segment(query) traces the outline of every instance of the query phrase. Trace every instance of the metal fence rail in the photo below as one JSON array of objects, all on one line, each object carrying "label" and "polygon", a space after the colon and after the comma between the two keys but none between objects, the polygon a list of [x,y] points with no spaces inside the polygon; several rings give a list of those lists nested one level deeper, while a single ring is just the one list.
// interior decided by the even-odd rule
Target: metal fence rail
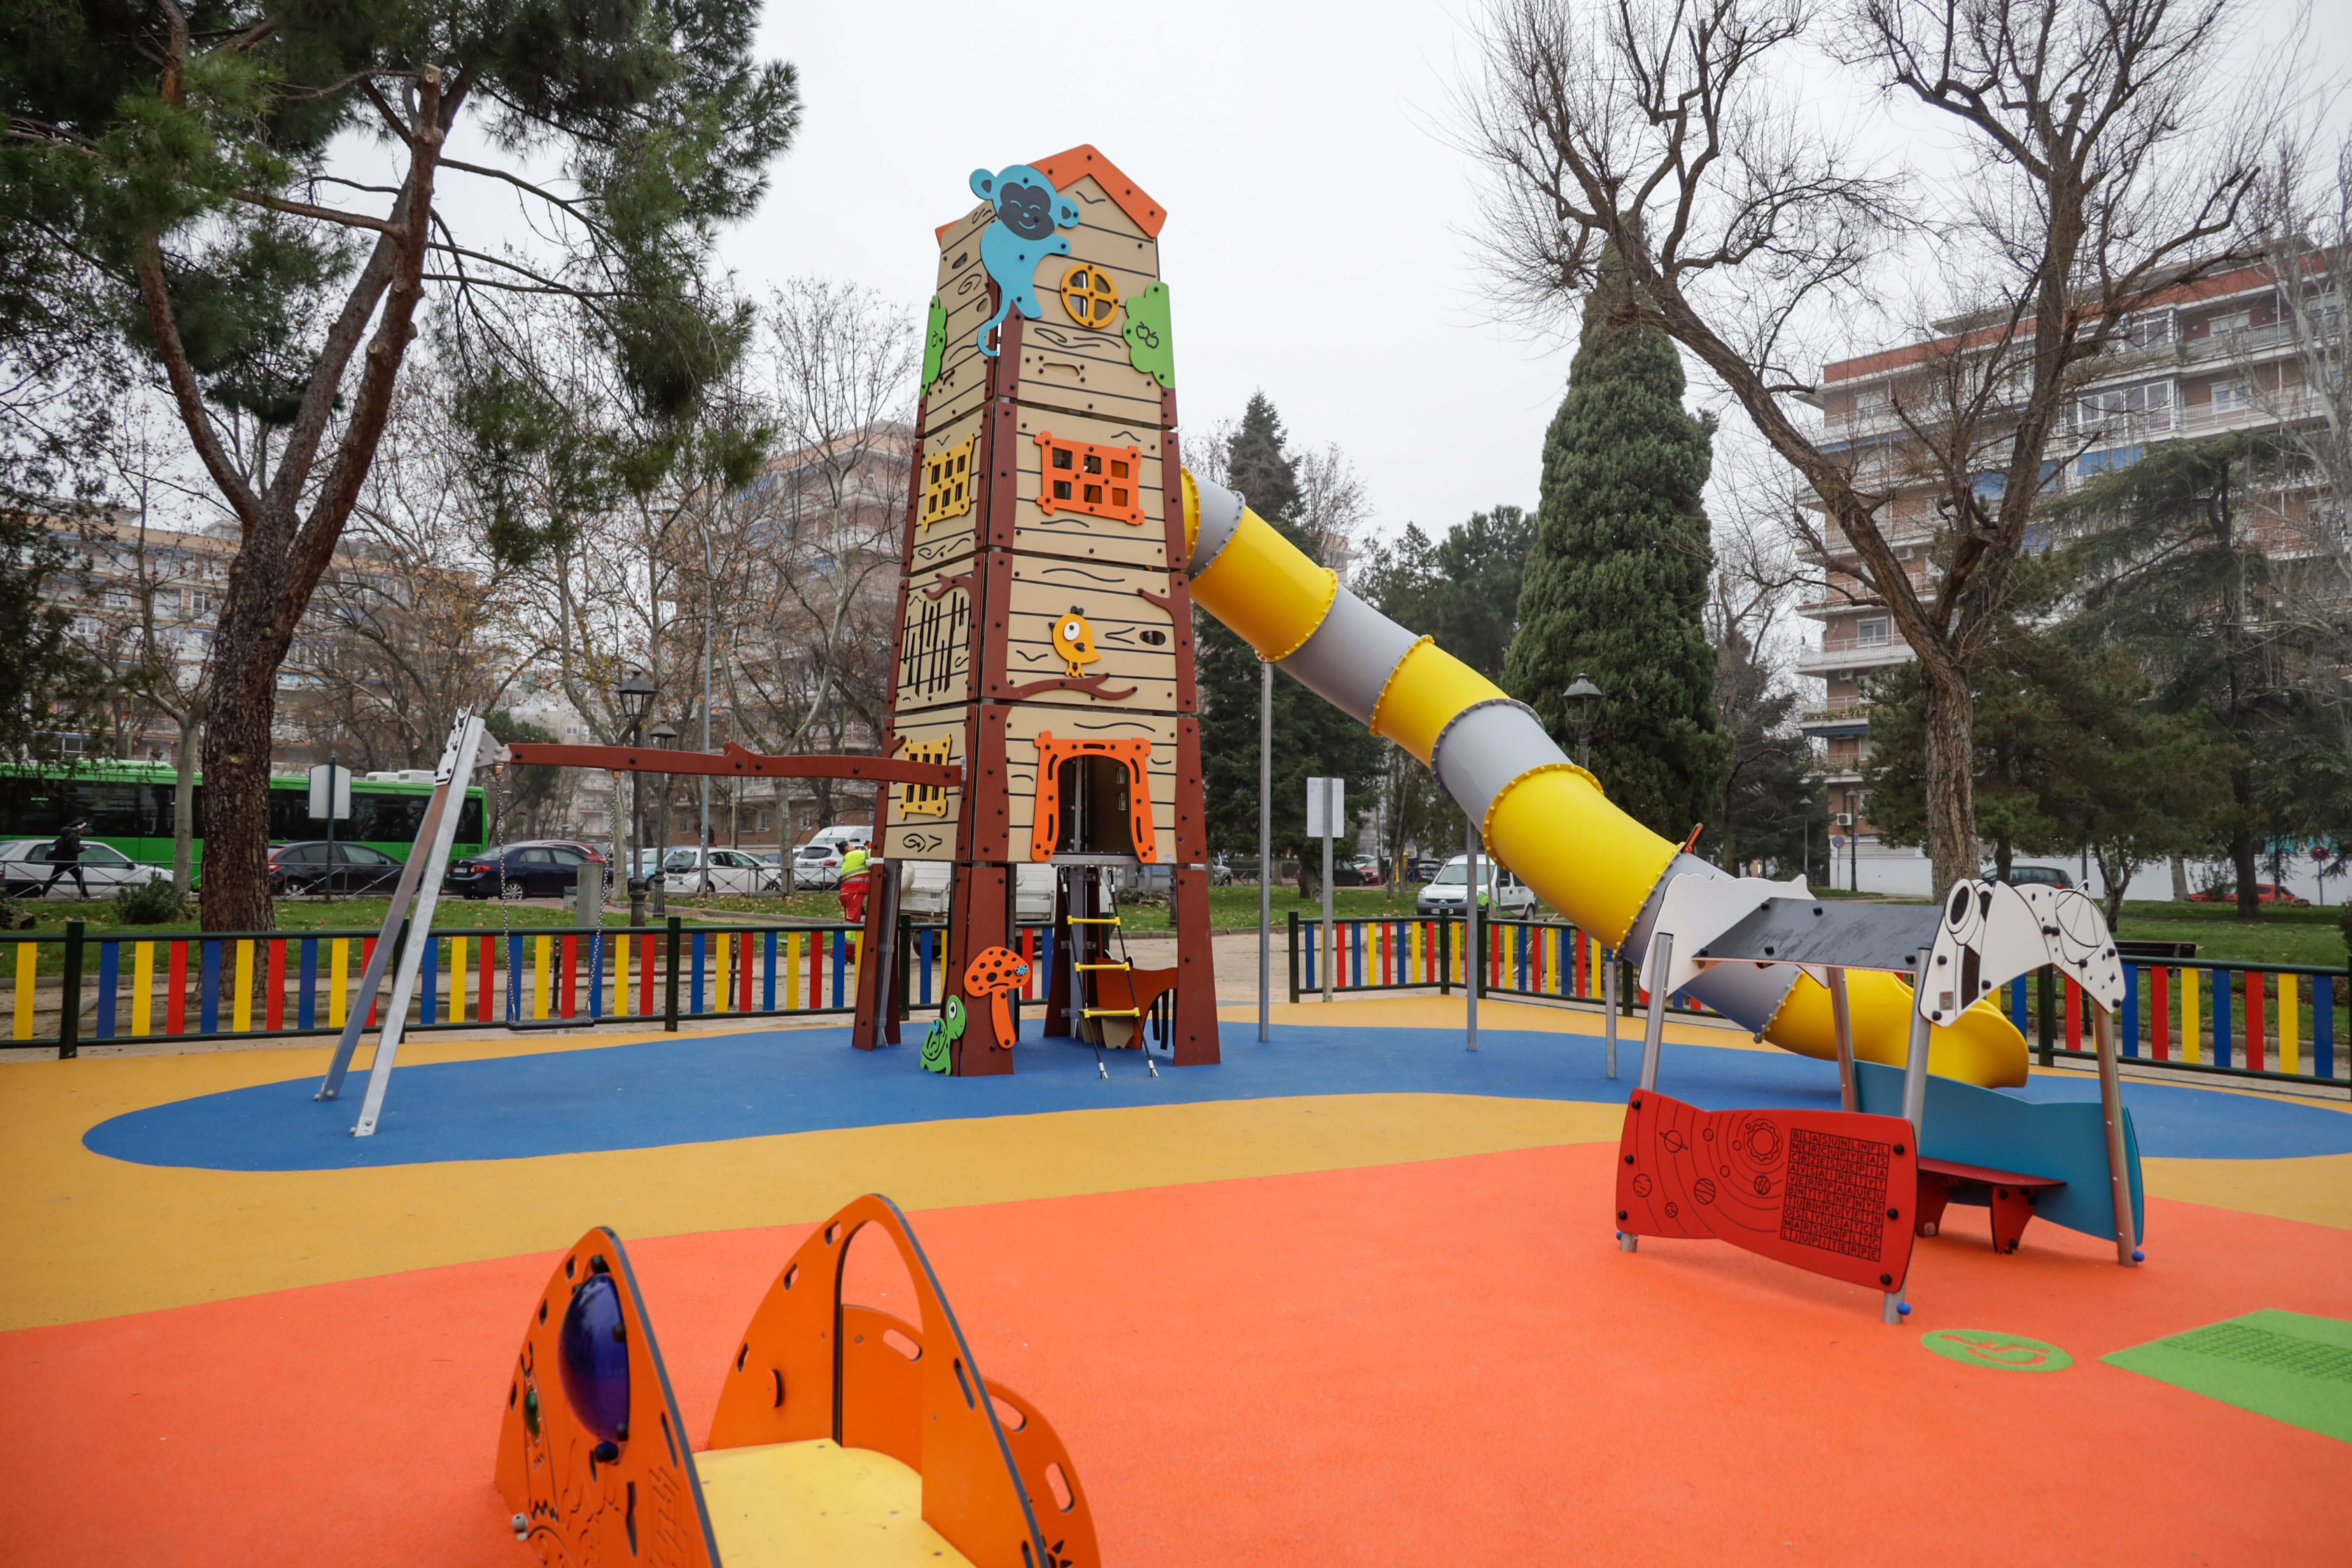
[{"label": "metal fence rail", "polygon": [[[2126,960],[2125,998],[2116,1018],[2122,1058],[2170,1070],[2352,1089],[2352,1055],[2336,1048],[2352,1024],[2352,973],[2340,967],[2169,960]],[[1430,988],[1445,994],[1465,985],[1462,918],[1336,920],[1335,993]],[[1481,920],[1486,952],[1479,974],[1479,994],[1600,1003],[1603,965],[1617,956],[1587,933],[1563,921]],[[2063,1059],[2095,1060],[2086,1037],[2088,1015],[2079,985],[2047,969],[2002,986],[1997,998],[2047,1068]],[[1289,1000],[1321,990],[1322,921],[1293,912],[1289,921]],[[1630,954],[1619,1005],[1629,1013],[1640,1004]],[[1699,1015],[1708,1010],[1680,994],[1670,999],[1670,1010]]]},{"label": "metal fence rail", "polygon": [[[680,1017],[719,1013],[761,1016],[847,1012],[853,1007],[857,931],[852,924],[686,927],[674,917],[664,927],[436,931],[422,955],[408,1030],[613,1021],[677,1022]],[[58,935],[0,934],[0,982],[9,992],[1,1049],[52,1049],[69,1058],[83,1046],[331,1035],[341,1030],[379,934],[373,931],[90,937],[79,921]],[[372,1003],[368,1026],[378,1026],[382,995]]]}]

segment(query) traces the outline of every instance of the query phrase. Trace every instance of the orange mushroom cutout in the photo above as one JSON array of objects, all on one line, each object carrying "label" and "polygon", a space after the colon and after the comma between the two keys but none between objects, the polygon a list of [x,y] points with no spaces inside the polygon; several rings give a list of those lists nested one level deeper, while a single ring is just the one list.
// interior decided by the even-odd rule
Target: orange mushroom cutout
[{"label": "orange mushroom cutout", "polygon": [[1079,607],[1074,605],[1069,612],[1056,618],[1052,632],[1052,642],[1055,650],[1065,660],[1068,679],[1083,678],[1083,666],[1100,659],[1092,626]]},{"label": "orange mushroom cutout", "polygon": [[1009,998],[1030,973],[1030,964],[1016,952],[998,945],[983,949],[966,968],[963,984],[968,994],[987,997],[993,1045],[1009,1050],[1015,1037]]}]

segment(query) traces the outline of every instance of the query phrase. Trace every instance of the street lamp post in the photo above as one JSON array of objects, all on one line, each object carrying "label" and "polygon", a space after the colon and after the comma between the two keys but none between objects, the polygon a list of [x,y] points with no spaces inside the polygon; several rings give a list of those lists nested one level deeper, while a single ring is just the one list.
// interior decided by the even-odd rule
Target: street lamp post
[{"label": "street lamp post", "polygon": [[[630,922],[633,927],[643,923],[643,898],[645,890],[637,862],[642,829],[642,773],[631,773],[631,804],[626,845],[627,858],[624,862],[625,889],[630,899]],[[630,713],[629,742],[633,748],[641,746],[644,721],[656,695],[656,689],[641,669],[631,668],[616,692],[627,703]],[[620,859],[620,835],[616,834],[615,858]]]},{"label": "street lamp post", "polygon": [[1592,704],[1603,695],[1583,672],[1579,672],[1571,684],[1562,694],[1566,702],[1572,704],[1579,742],[1579,766],[1590,770],[1590,736],[1592,720]]},{"label": "street lamp post", "polygon": [[[668,797],[670,775],[664,773],[659,794],[659,819],[656,829],[656,852],[652,880],[653,913],[656,920],[666,917],[667,856],[670,825]],[[666,748],[677,738],[678,731],[666,721],[653,727],[650,735],[656,746]]]}]

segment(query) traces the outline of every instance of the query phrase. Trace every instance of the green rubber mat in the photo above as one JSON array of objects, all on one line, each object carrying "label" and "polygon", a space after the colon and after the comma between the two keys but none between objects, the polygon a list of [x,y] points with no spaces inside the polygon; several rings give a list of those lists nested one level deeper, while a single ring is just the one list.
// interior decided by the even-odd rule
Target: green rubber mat
[{"label": "green rubber mat", "polygon": [[2269,1417],[2352,1443],[2352,1322],[2274,1310],[2263,1310],[2109,1354],[2105,1362]]}]

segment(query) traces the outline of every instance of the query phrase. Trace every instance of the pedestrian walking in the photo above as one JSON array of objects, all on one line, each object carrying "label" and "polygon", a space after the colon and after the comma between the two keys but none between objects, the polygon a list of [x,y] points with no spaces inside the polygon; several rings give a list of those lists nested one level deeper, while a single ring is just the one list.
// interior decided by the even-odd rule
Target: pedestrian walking
[{"label": "pedestrian walking", "polygon": [[70,872],[81,900],[87,901],[89,898],[89,892],[79,863],[84,843],[82,834],[87,823],[75,823],[68,826],[49,847],[47,854],[53,868],[40,895],[45,899],[61,878]]}]

